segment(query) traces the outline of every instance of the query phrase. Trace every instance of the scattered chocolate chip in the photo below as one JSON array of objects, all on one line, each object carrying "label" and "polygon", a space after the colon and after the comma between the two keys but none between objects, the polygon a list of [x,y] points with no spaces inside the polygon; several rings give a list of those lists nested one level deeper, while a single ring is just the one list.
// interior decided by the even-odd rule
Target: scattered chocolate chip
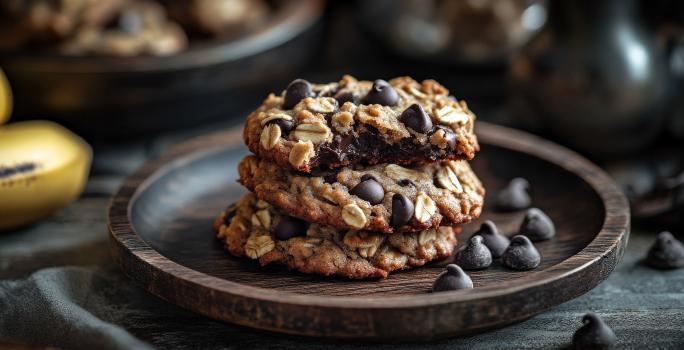
[{"label": "scattered chocolate chip", "polygon": [[492,262],[492,256],[490,250],[483,243],[483,239],[480,235],[475,235],[470,238],[468,245],[458,253],[457,261],[459,266],[460,266],[465,270],[477,270],[484,269],[490,266]]},{"label": "scattered chocolate chip", "polygon": [[358,104],[358,99],[352,92],[346,91],[342,91],[338,93],[333,97],[338,101],[339,106],[341,106],[346,102],[350,102],[354,104]]},{"label": "scattered chocolate chip", "polygon": [[400,186],[405,187],[410,186],[414,186],[415,188],[415,184],[409,179],[402,179],[397,182]]},{"label": "scattered chocolate chip", "polygon": [[286,90],[283,105],[283,109],[292,109],[298,102],[307,97],[313,97],[314,95],[311,84],[307,81],[302,79],[296,79],[289,84]]},{"label": "scattered chocolate chip", "polygon": [[484,245],[488,247],[490,251],[493,258],[498,258],[502,256],[504,252],[508,247],[510,243],[510,239],[506,236],[500,233],[498,229],[494,223],[490,220],[487,220],[482,223],[480,229],[473,234],[482,236]]},{"label": "scattered chocolate chip", "polygon": [[382,202],[384,198],[384,190],[380,184],[376,180],[372,179],[368,179],[359,183],[350,190],[350,194],[355,195],[362,199],[367,201],[371,204],[374,205],[378,204]]},{"label": "scattered chocolate chip", "polygon": [[275,237],[279,240],[286,240],[293,237],[298,236],[305,236],[308,225],[305,221],[293,217],[287,216],[282,216],[279,223],[277,225],[274,230]]},{"label": "scattered chocolate chip", "polygon": [[528,195],[529,182],[522,178],[514,178],[505,188],[500,191],[496,199],[495,204],[497,208],[502,211],[514,211],[528,208],[531,204],[531,200],[529,194]]},{"label": "scattered chocolate chip", "polygon": [[594,349],[614,349],[616,342],[616,337],[613,331],[597,314],[592,313],[588,313],[582,318],[583,325],[574,333],[572,342],[574,348],[579,350]]},{"label": "scattered chocolate chip", "polygon": [[670,232],[666,231],[659,233],[653,245],[649,250],[646,257],[645,262],[649,266],[660,269],[672,269],[679,268],[684,266],[684,244],[675,238]]},{"label": "scattered chocolate chip", "polygon": [[278,125],[281,131],[281,135],[283,136],[287,136],[287,135],[294,127],[294,121],[282,119],[276,119],[269,121],[266,125],[274,124]]},{"label": "scattered chocolate chip", "polygon": [[450,291],[473,288],[473,284],[471,279],[457,264],[449,264],[446,268],[436,279],[433,284],[432,291],[435,292]]},{"label": "scattered chocolate chip", "polygon": [[537,208],[531,208],[526,211],[526,213],[519,230],[519,234],[527,236],[531,241],[538,241],[547,240],[555,236],[556,230],[552,220],[541,210]]},{"label": "scattered chocolate chip", "polygon": [[374,175],[370,174],[364,174],[361,178],[360,180],[363,181],[367,181],[365,180],[371,179],[377,182],[379,182],[377,178]]},{"label": "scattered chocolate chip", "polygon": [[540,265],[541,258],[539,253],[530,240],[525,236],[517,235],[512,238],[509,246],[503,254],[502,259],[503,265],[511,269],[518,270],[530,270],[535,268]]},{"label": "scattered chocolate chip", "polygon": [[399,228],[410,221],[414,213],[414,204],[405,196],[401,194],[394,194],[392,198],[392,207],[391,224],[395,229]]},{"label": "scattered chocolate chip", "polygon": [[365,97],[363,101],[366,104],[378,104],[386,106],[392,106],[396,105],[399,99],[399,95],[394,89],[388,82],[384,80],[379,79],[374,81],[373,85],[368,93]]},{"label": "scattered chocolate chip", "polygon": [[403,111],[399,117],[399,120],[403,123],[409,128],[417,132],[425,134],[429,132],[432,129],[433,125],[431,120],[420,104],[413,104],[407,108]]}]

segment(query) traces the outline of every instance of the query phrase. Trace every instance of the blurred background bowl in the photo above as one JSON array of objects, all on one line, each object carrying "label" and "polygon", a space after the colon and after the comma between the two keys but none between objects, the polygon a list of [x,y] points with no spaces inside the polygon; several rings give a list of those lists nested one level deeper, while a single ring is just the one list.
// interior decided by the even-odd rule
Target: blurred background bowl
[{"label": "blurred background bowl", "polygon": [[138,137],[169,130],[175,130],[241,115],[254,108],[264,97],[264,91],[279,91],[298,69],[309,61],[322,36],[321,18],[325,0],[281,0],[272,3],[274,10],[269,20],[257,29],[230,40],[217,39],[191,42],[189,49],[178,54],[164,57],[99,57],[95,56],[69,57],[56,54],[4,53],[0,56],[0,63],[13,86],[14,98],[14,120],[42,118],[54,120],[68,127],[92,142],[102,142]]}]

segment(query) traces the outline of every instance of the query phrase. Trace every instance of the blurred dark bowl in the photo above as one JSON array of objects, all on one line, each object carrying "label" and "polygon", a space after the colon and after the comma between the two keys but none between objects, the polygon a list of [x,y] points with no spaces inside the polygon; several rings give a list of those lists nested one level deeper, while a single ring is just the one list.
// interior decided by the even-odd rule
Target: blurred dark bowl
[{"label": "blurred dark bowl", "polygon": [[313,55],[322,37],[321,18],[325,0],[274,1],[274,11],[269,21],[259,29],[236,38],[192,43],[189,49],[179,54],[166,57],[68,57],[56,55],[0,54],[0,66],[6,72],[15,96],[13,120],[28,119],[50,119],[59,122],[92,141],[109,141],[143,136],[159,132],[185,128],[222,119],[239,117],[266,97],[265,92],[282,88]]}]

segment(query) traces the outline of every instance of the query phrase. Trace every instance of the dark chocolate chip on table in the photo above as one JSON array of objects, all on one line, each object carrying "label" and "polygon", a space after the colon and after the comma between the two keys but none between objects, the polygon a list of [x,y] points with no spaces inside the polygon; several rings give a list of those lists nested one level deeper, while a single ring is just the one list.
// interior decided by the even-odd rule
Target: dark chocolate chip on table
[{"label": "dark chocolate chip on table", "polygon": [[522,178],[513,178],[505,188],[500,191],[495,201],[495,205],[498,210],[505,211],[513,211],[528,208],[531,204],[531,199],[528,193],[529,186],[529,182]]},{"label": "dark chocolate chip on table", "polygon": [[499,232],[499,231],[495,224],[491,220],[487,220],[482,223],[480,229],[473,234],[482,236],[484,245],[488,247],[493,258],[498,258],[502,256],[504,252],[508,247],[510,243],[510,239],[506,236]]},{"label": "dark chocolate chip on table", "polygon": [[435,292],[450,291],[473,288],[473,284],[471,279],[457,264],[449,264],[446,268],[436,279],[433,284],[432,291]]},{"label": "dark chocolate chip on table", "polygon": [[504,266],[514,270],[529,270],[534,269],[539,266],[541,259],[539,252],[528,238],[522,235],[517,235],[512,238],[509,246],[502,256],[502,262]]},{"label": "dark chocolate chip on table", "polygon": [[386,81],[379,79],[375,80],[371,88],[366,96],[364,97],[363,102],[366,104],[379,104],[385,106],[392,106],[396,105],[399,99],[399,95],[390,84]]},{"label": "dark chocolate chip on table", "polygon": [[423,134],[427,133],[431,130],[433,125],[431,120],[420,104],[412,104],[401,113],[399,120],[403,123],[409,128],[415,131]]},{"label": "dark chocolate chip on table", "polygon": [[684,244],[675,238],[670,232],[666,231],[659,233],[653,245],[649,250],[646,257],[645,262],[649,266],[660,269],[672,269],[679,268],[684,266]]},{"label": "dark chocolate chip on table", "polygon": [[583,325],[574,333],[572,342],[574,348],[579,350],[606,349],[614,349],[616,342],[616,337],[612,329],[596,314],[592,313],[588,313],[582,318]]},{"label": "dark chocolate chip on table", "polygon": [[547,240],[555,236],[556,230],[552,220],[541,210],[537,208],[531,208],[526,211],[526,213],[519,230],[519,234],[527,236],[531,241],[538,241]]},{"label": "dark chocolate chip on table", "polygon": [[307,97],[313,97],[314,95],[311,84],[307,81],[302,79],[296,79],[289,84],[285,92],[283,107],[283,109],[291,109],[298,103],[303,99]]},{"label": "dark chocolate chip on table", "polygon": [[287,216],[282,216],[279,222],[276,226],[274,230],[275,237],[280,240],[286,240],[293,237],[298,236],[302,236],[306,235],[308,224],[304,221],[293,217]]},{"label": "dark chocolate chip on table", "polygon": [[363,181],[362,181],[355,186],[350,190],[350,194],[354,195],[362,199],[367,201],[373,205],[378,204],[382,202],[384,198],[384,190],[380,184],[376,180],[369,178]]},{"label": "dark chocolate chip on table", "polygon": [[492,262],[492,256],[489,249],[484,245],[482,236],[475,235],[470,238],[468,245],[458,253],[457,260],[458,265],[462,267],[465,270],[477,270],[484,269],[490,266]]},{"label": "dark chocolate chip on table", "polygon": [[405,196],[401,194],[394,194],[392,198],[392,208],[391,223],[392,227],[397,228],[397,229],[404,225],[410,221],[414,213],[414,203]]}]

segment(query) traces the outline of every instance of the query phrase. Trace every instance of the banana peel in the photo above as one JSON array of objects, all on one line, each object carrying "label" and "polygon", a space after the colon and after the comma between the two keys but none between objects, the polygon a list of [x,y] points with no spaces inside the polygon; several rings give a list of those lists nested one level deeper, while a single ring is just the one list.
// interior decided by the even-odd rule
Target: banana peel
[{"label": "banana peel", "polygon": [[12,96],[10,87],[8,82],[2,70],[0,68],[0,125],[3,125],[9,119],[12,109]]},{"label": "banana peel", "polygon": [[80,195],[87,181],[92,158],[92,150],[86,142],[66,129],[54,123],[45,121],[26,121],[0,127],[0,231],[17,228],[29,224],[46,217],[69,204]]}]

